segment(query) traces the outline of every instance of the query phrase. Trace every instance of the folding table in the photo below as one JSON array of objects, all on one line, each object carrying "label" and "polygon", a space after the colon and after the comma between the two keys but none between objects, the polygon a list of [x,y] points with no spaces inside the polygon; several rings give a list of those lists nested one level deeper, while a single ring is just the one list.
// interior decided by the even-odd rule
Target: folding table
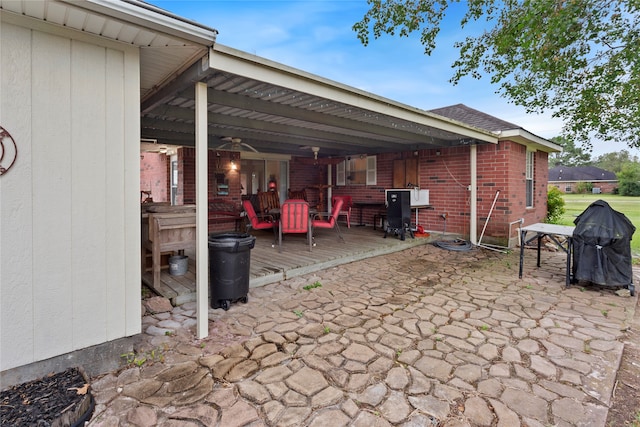
[{"label": "folding table", "polygon": [[[566,278],[565,283],[568,288],[572,280],[571,267],[572,245],[572,239],[574,226],[567,226],[554,224],[540,223],[536,223],[520,228],[520,255],[519,278],[522,278],[523,269],[524,249],[525,245],[537,237],[537,267],[540,267],[540,261],[541,241],[543,237],[547,236],[561,249],[567,254],[566,263]],[[536,233],[536,235],[527,240],[526,236],[528,232]],[[564,244],[559,240],[560,237],[567,238]]]}]

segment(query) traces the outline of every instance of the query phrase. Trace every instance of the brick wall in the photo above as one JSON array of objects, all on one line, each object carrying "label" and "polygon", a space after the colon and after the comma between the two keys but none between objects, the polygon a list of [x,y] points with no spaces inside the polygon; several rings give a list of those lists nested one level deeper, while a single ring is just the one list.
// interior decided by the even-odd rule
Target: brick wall
[{"label": "brick wall", "polygon": [[[496,145],[478,145],[477,152],[478,187],[477,192],[477,229],[479,238],[495,198],[496,202],[486,226],[483,242],[506,244],[509,233],[509,223],[524,218],[526,224],[543,221],[546,214],[546,192],[548,172],[547,153],[536,152],[534,178],[534,206],[527,209],[525,195],[526,191],[525,176],[526,147],[509,141],[503,141]],[[437,232],[444,232],[445,224],[442,214],[446,215],[446,230],[469,238],[470,226],[470,148],[466,146],[450,148],[422,150],[418,152],[419,188],[428,189],[433,210],[420,209],[418,221],[425,229]],[[384,203],[385,189],[392,188],[393,160],[413,157],[413,152],[377,155],[377,186],[350,185],[334,187],[332,191],[334,195],[351,195],[355,201],[379,202]],[[292,161],[292,187],[300,188],[305,168],[297,168]],[[372,224],[377,209],[364,209],[363,220],[366,224]],[[511,238],[516,236],[517,225],[512,225]],[[356,208],[352,214],[357,222],[360,211]],[[332,169],[335,177],[335,165]]]},{"label": "brick wall", "polygon": [[[240,167],[240,161],[238,153],[225,151],[208,150],[208,200],[221,199],[227,202],[232,203],[239,208],[241,204],[241,198],[240,177],[239,173]],[[177,204],[195,204],[196,199],[195,176],[195,148],[189,147],[183,147],[178,150],[178,173],[179,177],[178,181]],[[222,222],[209,225],[209,231],[213,232],[233,230],[235,224],[232,222]],[[222,177],[219,175],[224,175],[223,179],[225,180],[229,187],[228,195],[218,195],[217,180]],[[233,158],[237,166],[236,170],[231,170],[231,162]]]},{"label": "brick wall", "polygon": [[[308,202],[313,206],[317,205],[319,200],[319,189],[312,187],[327,183],[327,175],[328,165],[318,165],[308,164],[308,158],[305,158],[305,162],[296,161],[297,157],[292,157],[289,167],[289,189],[296,191],[306,190]],[[322,190],[324,191],[326,195],[326,190]]]},{"label": "brick wall", "polygon": [[[376,155],[377,182],[375,186],[356,185],[334,186],[331,193],[335,196],[346,195],[352,196],[353,202],[381,203],[385,203],[385,189],[392,188],[392,176],[393,160],[402,158],[403,153],[393,153]],[[364,208],[362,212],[362,221],[366,224],[374,224],[374,215],[376,215],[380,209],[371,208]],[[355,224],[359,223],[360,213],[360,209],[356,207],[352,209],[352,214],[351,223]],[[332,171],[334,178],[336,171],[336,167],[334,164]]]},{"label": "brick wall", "polygon": [[470,193],[467,188],[470,184],[470,151],[468,147],[458,147],[449,149],[431,150],[424,150],[420,152],[419,163],[419,183],[421,188],[429,190],[429,200],[434,209],[420,211],[419,222],[425,229],[440,232],[445,230],[445,221],[442,215],[446,215],[446,230],[452,232],[468,235],[469,231],[470,201]]},{"label": "brick wall", "polygon": [[[498,145],[489,144],[477,146],[478,188],[477,206],[478,210],[477,229],[479,238],[498,190],[500,191],[486,228],[482,242],[506,244],[509,234],[509,223],[524,218],[525,225],[543,221],[546,214],[546,202],[548,171],[547,153],[536,151],[534,178],[534,206],[527,209],[525,197],[526,188],[525,179],[526,146],[508,141],[501,141]],[[420,209],[418,222],[426,229],[437,233],[444,231],[445,223],[442,215],[446,214],[446,230],[469,238],[470,224],[470,148],[466,146],[449,148],[422,150],[418,152],[419,187],[430,191],[430,200],[433,210]],[[360,201],[384,203],[385,189],[392,188],[394,160],[413,157],[415,152],[406,152],[377,155],[377,184],[373,186],[356,185],[334,186],[332,190],[333,195],[351,195],[355,202]],[[217,173],[224,173],[229,185],[229,196],[221,196],[224,200],[240,204],[240,193],[239,171],[232,171],[229,166],[233,153],[209,150],[209,199],[217,198],[215,182]],[[296,191],[306,187],[310,203],[317,203],[319,192],[312,187],[327,182],[327,165],[316,166],[300,162],[294,157],[290,163],[290,188]],[[179,164],[179,176],[178,203],[195,203],[195,151],[192,147],[178,150]],[[373,224],[376,209],[364,209],[363,220],[366,224]],[[354,223],[359,220],[359,210],[355,208],[352,214]],[[513,225],[511,237],[515,237],[517,225]],[[222,224],[220,230],[229,229],[230,224]],[[335,164],[331,168],[335,183]]]},{"label": "brick wall", "polygon": [[[613,194],[618,187],[618,181],[595,181],[590,184],[592,184],[594,188],[600,188],[602,194]],[[564,193],[575,193],[579,182],[577,181],[564,181],[561,183],[549,183],[549,186],[553,186],[557,188]],[[566,191],[566,187],[571,187],[571,191]]]},{"label": "brick wall", "polygon": [[151,191],[152,197],[154,202],[169,202],[169,162],[166,154],[156,153],[142,153],[140,156],[140,191]]}]

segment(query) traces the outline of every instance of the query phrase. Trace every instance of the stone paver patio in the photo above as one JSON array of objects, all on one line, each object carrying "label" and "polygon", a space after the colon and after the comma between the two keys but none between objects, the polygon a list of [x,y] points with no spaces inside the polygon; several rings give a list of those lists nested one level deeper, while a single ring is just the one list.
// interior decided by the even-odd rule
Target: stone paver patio
[{"label": "stone paver patio", "polygon": [[210,338],[195,340],[195,306],[189,303],[165,312],[145,315],[134,362],[129,367],[97,379],[91,384],[97,403],[91,426],[391,426],[604,426],[623,346],[624,332],[633,318],[637,297],[620,297],[611,289],[564,287],[564,254],[543,253],[543,266],[537,270],[528,252],[523,280],[518,278],[517,254],[506,255],[486,250],[453,253],[429,245],[336,267],[329,270],[250,290],[248,304],[235,303],[228,312],[210,309]]}]

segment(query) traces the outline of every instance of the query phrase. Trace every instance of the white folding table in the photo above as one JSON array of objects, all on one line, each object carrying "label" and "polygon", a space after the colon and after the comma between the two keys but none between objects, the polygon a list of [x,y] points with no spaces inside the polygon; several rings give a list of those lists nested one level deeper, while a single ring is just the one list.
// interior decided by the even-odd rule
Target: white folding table
[{"label": "white folding table", "polygon": [[[570,226],[542,223],[536,223],[520,228],[520,254],[519,277],[522,279],[524,254],[524,248],[527,243],[537,237],[537,266],[540,267],[540,263],[541,241],[543,237],[547,236],[561,249],[566,253],[566,278],[565,283],[568,288],[572,281],[571,263],[572,249],[572,239],[574,226]],[[527,233],[537,233],[527,240]],[[567,240],[563,243],[558,239],[563,236]]]}]

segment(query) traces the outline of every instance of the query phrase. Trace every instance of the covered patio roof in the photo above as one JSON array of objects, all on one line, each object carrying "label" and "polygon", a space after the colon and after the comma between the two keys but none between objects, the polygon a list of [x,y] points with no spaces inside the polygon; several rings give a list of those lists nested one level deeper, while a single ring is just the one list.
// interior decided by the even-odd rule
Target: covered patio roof
[{"label": "covered patio roof", "polygon": [[311,156],[310,146],[320,147],[320,157],[356,154],[373,154],[450,146],[497,142],[497,135],[429,112],[412,107],[280,64],[217,44],[209,50],[208,54],[171,82],[142,100],[142,137],[152,139],[164,144],[194,146],[195,82],[205,82],[207,86],[208,146],[214,148],[221,146],[225,137],[237,138],[261,152]]}]

